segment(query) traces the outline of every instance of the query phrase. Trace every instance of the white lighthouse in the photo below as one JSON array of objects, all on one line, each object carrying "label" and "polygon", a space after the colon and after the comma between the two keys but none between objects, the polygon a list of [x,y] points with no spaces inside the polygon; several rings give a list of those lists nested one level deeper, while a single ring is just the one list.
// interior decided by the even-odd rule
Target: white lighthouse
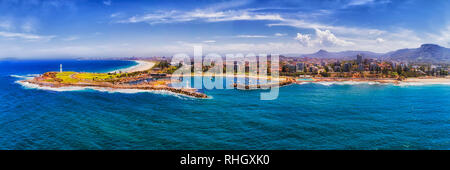
[{"label": "white lighthouse", "polygon": [[62,73],[62,64],[60,64],[60,73]]}]

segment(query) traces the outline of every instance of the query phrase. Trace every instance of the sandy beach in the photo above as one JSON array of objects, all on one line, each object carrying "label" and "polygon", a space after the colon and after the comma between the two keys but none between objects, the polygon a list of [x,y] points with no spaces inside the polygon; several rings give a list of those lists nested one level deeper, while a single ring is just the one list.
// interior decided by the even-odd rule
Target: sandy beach
[{"label": "sandy beach", "polygon": [[110,73],[118,72],[122,71],[120,72],[132,73],[130,72],[144,71],[152,68],[155,64],[155,62],[148,61],[142,60],[138,60],[134,62],[136,62],[138,63],[137,65],[130,67],[122,69],[111,71]]},{"label": "sandy beach", "polygon": [[407,79],[402,81],[402,82],[407,83],[415,83],[432,84],[450,84],[450,78],[446,77],[448,78],[407,78]]}]

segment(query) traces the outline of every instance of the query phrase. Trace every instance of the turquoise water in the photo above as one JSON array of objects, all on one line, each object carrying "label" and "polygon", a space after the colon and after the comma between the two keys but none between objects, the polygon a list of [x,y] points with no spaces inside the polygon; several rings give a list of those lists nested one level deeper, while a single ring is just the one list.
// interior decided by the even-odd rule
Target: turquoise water
[{"label": "turquoise water", "polygon": [[253,90],[247,91],[230,89],[216,90],[202,89],[212,99],[196,99],[165,93],[120,93],[102,92],[94,90],[66,91],[61,92],[27,88],[14,82],[29,74],[37,74],[59,69],[59,64],[63,63],[65,70],[84,71],[106,71],[135,64],[127,61],[74,61],[70,60],[58,61],[0,61],[0,149],[450,149],[450,85],[404,86],[356,84],[321,84],[309,83],[281,87],[278,100],[264,101],[259,100],[261,90]]},{"label": "turquoise water", "polygon": [[313,79],[307,78],[301,78],[297,79],[297,81],[313,81]]}]

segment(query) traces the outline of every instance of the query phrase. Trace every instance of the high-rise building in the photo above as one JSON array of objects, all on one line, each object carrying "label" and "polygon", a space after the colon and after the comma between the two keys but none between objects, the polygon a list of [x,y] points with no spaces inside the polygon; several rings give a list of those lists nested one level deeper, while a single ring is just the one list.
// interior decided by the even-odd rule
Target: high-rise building
[{"label": "high-rise building", "polygon": [[296,72],[304,72],[305,63],[303,62],[298,62],[300,63],[296,63]]},{"label": "high-rise building", "polygon": [[362,55],[358,54],[357,57],[357,62],[358,66],[360,64],[362,64],[363,59]]},{"label": "high-rise building", "polygon": [[344,66],[343,71],[346,72],[350,72],[351,70],[352,64],[350,63],[345,63]]}]

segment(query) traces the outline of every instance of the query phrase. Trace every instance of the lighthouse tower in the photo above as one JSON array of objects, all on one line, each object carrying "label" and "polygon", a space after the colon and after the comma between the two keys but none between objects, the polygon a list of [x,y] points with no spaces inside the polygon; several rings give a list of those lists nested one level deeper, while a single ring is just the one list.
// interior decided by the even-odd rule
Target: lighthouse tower
[{"label": "lighthouse tower", "polygon": [[60,64],[60,72],[62,72],[62,64]]}]

